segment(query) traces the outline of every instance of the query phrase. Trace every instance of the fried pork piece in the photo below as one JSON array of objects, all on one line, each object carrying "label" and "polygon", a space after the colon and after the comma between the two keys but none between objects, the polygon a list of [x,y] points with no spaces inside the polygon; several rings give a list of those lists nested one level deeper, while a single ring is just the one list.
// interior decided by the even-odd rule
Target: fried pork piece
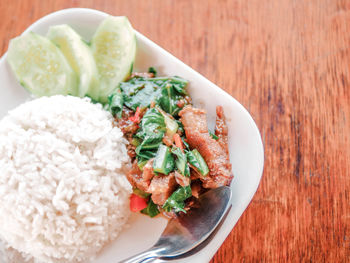
[{"label": "fried pork piece", "polygon": [[203,187],[208,188],[215,188],[226,185],[229,185],[233,177],[231,170],[231,165],[229,159],[227,144],[227,127],[226,125],[222,107],[217,107],[217,130],[216,132],[219,138],[217,141],[210,136],[208,130],[205,110],[194,108],[188,104],[179,114],[184,127],[188,143],[192,149],[196,148],[203,157],[207,164],[210,171],[207,176],[200,175],[200,179],[203,183]]},{"label": "fried pork piece", "polygon": [[132,169],[127,173],[127,178],[132,186],[137,188],[147,193],[152,179],[154,175],[153,170],[152,163],[153,165],[153,159],[150,159],[144,167],[143,171],[140,170],[137,164],[137,162],[135,159],[132,165]]},{"label": "fried pork piece", "polygon": [[131,140],[133,135],[135,134],[139,127],[138,124],[130,120],[131,117],[135,114],[132,110],[125,107],[123,107],[122,116],[121,118],[117,119],[116,118],[117,125],[122,131],[125,136],[129,141]]},{"label": "fried pork piece", "polygon": [[151,197],[153,202],[158,205],[163,205],[165,202],[170,196],[175,189],[177,185],[174,173],[170,173],[169,175],[164,175],[160,174],[155,176],[152,180],[148,190],[148,192],[152,194]]},{"label": "fried pork piece", "polygon": [[152,194],[151,198],[155,204],[159,205],[163,205],[165,202],[175,189],[177,185],[174,172],[169,174],[170,175],[165,175],[161,174],[155,175],[153,169],[153,159],[150,159],[144,167],[142,172],[137,165],[136,159],[133,163],[132,168],[127,174],[127,178],[132,185],[132,186],[137,188],[145,192]]},{"label": "fried pork piece", "polygon": [[216,116],[217,114],[216,121],[215,134],[218,138],[218,141],[221,146],[225,151],[227,155],[228,156],[229,156],[228,143],[228,128],[227,126],[225,117],[222,106],[217,106],[216,109]]},{"label": "fried pork piece", "polygon": [[196,197],[194,198],[199,198],[200,195],[203,191],[203,187],[202,189],[201,182],[198,180],[194,180],[196,181],[192,182],[191,186],[192,196]]},{"label": "fried pork piece", "polygon": [[176,171],[174,171],[176,181],[180,186],[184,187],[190,185],[190,177],[187,177],[183,175]]}]

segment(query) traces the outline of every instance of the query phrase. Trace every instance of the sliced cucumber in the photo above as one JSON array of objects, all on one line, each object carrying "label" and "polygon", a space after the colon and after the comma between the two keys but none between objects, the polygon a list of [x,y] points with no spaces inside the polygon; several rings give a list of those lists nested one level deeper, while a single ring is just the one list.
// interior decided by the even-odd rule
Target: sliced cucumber
[{"label": "sliced cucumber", "polygon": [[79,34],[74,31],[70,26],[66,25],[58,25],[50,27],[47,37],[55,44],[58,46],[75,72],[79,77],[79,88],[78,95],[81,97],[87,95],[94,99],[94,100],[98,100],[99,96],[98,77],[98,73],[95,61],[89,47],[82,39]]},{"label": "sliced cucumber", "polygon": [[10,41],[7,56],[7,60],[13,71],[18,81],[27,89],[36,96],[49,96],[57,94],[68,95],[66,94],[77,95],[77,77],[73,70],[68,63],[61,51],[49,40],[41,36],[34,33],[27,33]]},{"label": "sliced cucumber", "polygon": [[115,17],[109,16],[100,24],[92,39],[92,50],[100,76],[100,102],[107,102],[108,97],[118,85],[122,81],[126,79],[130,75],[134,61],[136,52],[136,39],[134,31],[130,23],[126,17]]}]

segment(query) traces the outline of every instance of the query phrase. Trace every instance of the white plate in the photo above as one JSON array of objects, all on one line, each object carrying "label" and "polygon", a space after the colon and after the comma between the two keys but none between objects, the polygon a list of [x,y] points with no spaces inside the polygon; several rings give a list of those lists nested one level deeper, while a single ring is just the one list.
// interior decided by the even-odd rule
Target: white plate
[{"label": "white plate", "polygon": [[[244,107],[227,93],[144,36],[137,32],[138,48],[135,69],[139,71],[145,71],[151,66],[155,67],[161,75],[178,75],[190,81],[189,91],[196,105],[207,110],[209,125],[213,129],[215,121],[215,105],[222,105],[227,116],[229,131],[229,142],[230,156],[234,178],[231,185],[233,195],[232,202],[232,208],[221,227],[214,237],[203,249],[179,262],[208,262],[219,248],[238,220],[250,202],[257,189],[262,175],[264,158],[262,141],[258,130],[252,118]],[[165,227],[167,222],[164,218],[151,219],[143,215],[133,214],[130,220],[130,228],[123,231],[117,240],[103,250],[94,262],[99,263],[111,263],[142,251],[153,245]],[[31,31],[45,35],[50,26],[60,24],[69,24],[87,40],[89,40],[99,24],[108,14],[91,9],[73,8],[59,11],[48,15],[40,19],[29,27],[25,32]],[[0,91],[0,119],[4,116],[8,111],[28,99],[29,95],[16,81],[7,63],[5,54],[0,61],[0,78],[1,82]]]}]

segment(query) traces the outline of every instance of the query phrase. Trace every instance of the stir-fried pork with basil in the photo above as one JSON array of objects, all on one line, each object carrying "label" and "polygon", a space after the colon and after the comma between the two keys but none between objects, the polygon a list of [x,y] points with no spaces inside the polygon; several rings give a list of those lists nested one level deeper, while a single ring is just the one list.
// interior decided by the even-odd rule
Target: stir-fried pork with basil
[{"label": "stir-fried pork with basil", "polygon": [[233,177],[228,152],[228,131],[222,106],[217,106],[216,111],[217,115],[215,133],[211,133],[208,129],[205,111],[194,107],[186,90],[188,82],[180,77],[156,77],[153,69],[148,73],[133,73],[128,81],[120,83],[118,88],[109,98],[109,109],[115,117],[117,125],[121,128],[130,144],[127,151],[133,162],[132,167],[127,176],[134,189],[134,193],[130,200],[130,207],[132,211],[140,211],[152,217],[162,212],[171,213],[186,212],[198,196],[209,188],[214,188],[225,185],[229,185]]}]

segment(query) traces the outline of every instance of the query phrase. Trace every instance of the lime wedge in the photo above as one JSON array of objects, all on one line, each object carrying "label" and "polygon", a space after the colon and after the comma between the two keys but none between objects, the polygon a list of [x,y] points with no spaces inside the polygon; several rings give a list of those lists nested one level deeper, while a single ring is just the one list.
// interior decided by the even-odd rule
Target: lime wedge
[{"label": "lime wedge", "polygon": [[108,97],[118,85],[122,81],[126,79],[131,74],[136,52],[136,40],[135,33],[128,19],[124,16],[118,17],[109,16],[100,24],[92,39],[92,50],[100,76],[100,102],[107,102]]},{"label": "lime wedge", "polygon": [[50,27],[47,37],[55,44],[58,46],[75,72],[79,77],[79,89],[78,94],[81,98],[87,95],[96,100],[98,100],[99,95],[98,78],[98,73],[95,61],[93,57],[89,47],[86,42],[83,41],[79,34],[74,31],[70,26],[66,25],[59,25]]},{"label": "lime wedge", "polygon": [[66,94],[77,95],[77,77],[76,75],[59,49],[49,40],[41,36],[34,33],[27,33],[10,41],[7,56],[7,60],[17,79],[27,90],[37,96],[49,96],[57,94],[68,95]]}]

